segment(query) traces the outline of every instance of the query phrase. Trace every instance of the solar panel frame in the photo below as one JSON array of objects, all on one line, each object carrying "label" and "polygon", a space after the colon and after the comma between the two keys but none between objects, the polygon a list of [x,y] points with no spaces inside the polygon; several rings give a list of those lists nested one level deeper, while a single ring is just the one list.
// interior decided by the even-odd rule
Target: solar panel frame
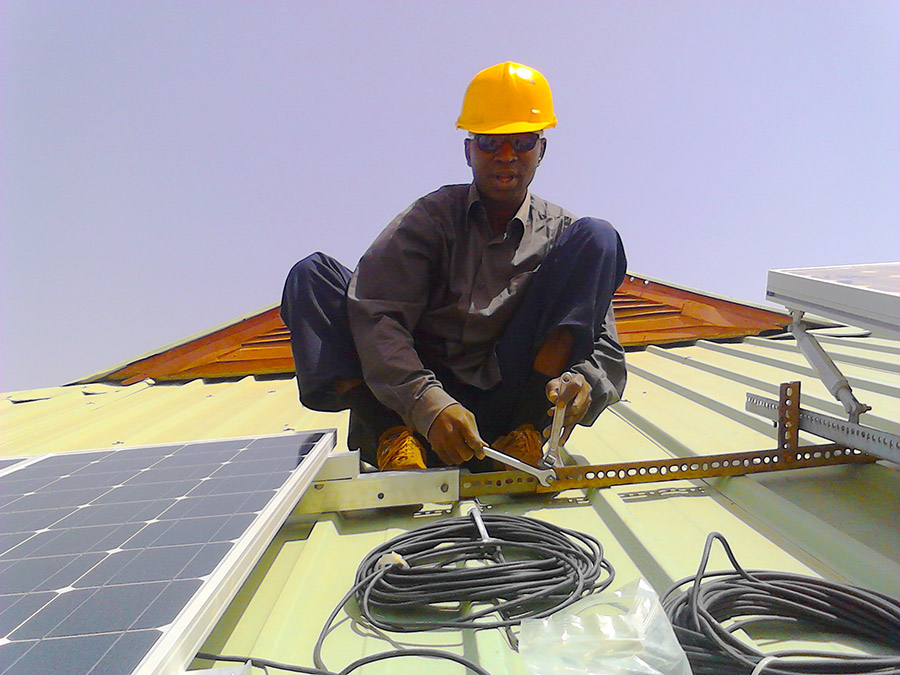
[{"label": "solar panel frame", "polygon": [[[37,616],[47,605],[38,602],[38,610],[29,615],[29,594],[19,594],[16,600],[25,603],[17,610],[30,617],[15,628],[3,631],[1,635],[23,632],[26,624],[36,637],[22,635],[6,645],[8,655],[31,648],[33,639],[54,638],[53,649],[58,649],[60,654],[78,650],[78,646],[86,639],[109,645],[111,649],[103,658],[114,651],[127,649],[129,642],[144,650],[148,642],[152,644],[131,672],[138,673],[179,672],[184,671],[261,556],[279,528],[315,478],[335,444],[336,433],[334,429],[306,431],[288,435],[253,436],[229,439],[151,445],[100,451],[95,450],[25,458],[18,462],[0,465],[0,477],[7,477],[27,467],[33,467],[31,472],[55,478],[59,487],[68,487],[65,481],[77,475],[79,480],[71,481],[71,485],[102,483],[103,496],[111,495],[118,490],[121,495],[106,498],[107,504],[94,504],[93,499],[88,499],[96,508],[95,513],[114,511],[128,505],[145,503],[126,500],[142,495],[140,482],[121,484],[116,480],[117,473],[108,470],[135,464],[133,451],[159,449],[163,458],[152,466],[164,472],[169,464],[180,472],[191,468],[192,462],[203,462],[201,447],[205,445],[210,453],[215,453],[216,444],[236,443],[253,447],[253,453],[232,452],[234,460],[217,466],[228,469],[222,477],[212,478],[208,475],[198,484],[205,489],[189,499],[186,495],[175,501],[168,518],[152,518],[149,522],[138,514],[133,521],[139,525],[125,531],[133,532],[126,541],[138,536],[153,537],[141,548],[130,548],[124,545],[115,552],[103,551],[102,537],[95,556],[85,550],[73,556],[73,563],[89,564],[90,573],[80,575],[63,596],[52,590],[31,589],[32,595],[51,593],[57,602],[61,598],[72,604],[71,613],[64,608],[51,613],[44,637],[39,636],[41,620]],[[130,579],[121,575],[135,574],[139,577],[142,573],[140,565],[132,562],[149,551],[164,552],[167,559],[185,550],[186,566],[177,568],[183,573],[195,564],[196,574],[180,581],[180,576],[167,580],[160,594],[152,597],[148,607],[140,606],[135,622],[123,631],[117,627],[111,634],[101,630],[85,631],[72,640],[65,627],[76,626],[85,612],[102,627],[105,614],[95,609],[83,609],[78,599],[90,596],[93,604],[99,602],[103,590],[110,608],[118,608],[117,602],[130,591],[140,597],[139,585],[143,584],[144,600],[148,599],[147,590],[156,582],[140,580],[132,588]],[[89,528],[102,536],[107,530],[111,532],[121,525],[122,518],[115,519],[118,525],[110,526],[77,520],[81,515],[91,510],[81,508],[59,519],[54,524],[71,517],[73,522],[68,529],[56,528],[49,530],[40,522],[36,522],[33,533],[23,541],[4,548],[7,552],[14,550],[20,554],[0,563],[5,571],[18,562],[42,561],[41,555],[63,559],[75,536],[69,536],[74,529],[82,533]],[[211,523],[226,528],[236,516],[225,513],[208,516],[206,522],[192,517],[204,518],[203,514],[195,512],[207,507],[221,496],[230,498],[240,513],[240,504],[233,498],[251,494],[245,499],[246,509],[253,516],[252,521],[236,539],[215,549],[214,534],[206,544],[185,544],[179,541],[184,529],[190,529],[190,525],[205,525]],[[167,625],[157,626],[143,616],[152,612],[166,593],[188,592],[195,582],[200,585]],[[24,482],[18,498],[23,505],[20,511],[8,514],[32,517],[45,513],[52,517],[53,510],[41,511],[40,494],[30,494]],[[100,559],[106,562],[115,555],[125,554],[124,561],[106,579],[107,583],[81,583],[91,572],[102,579]],[[98,494],[96,486],[83,489],[61,490],[54,493],[63,508],[70,501],[88,503],[76,498],[78,493],[89,496]],[[292,468],[284,459],[284,446],[279,452],[277,445],[297,441],[301,461]],[[212,564],[223,550],[227,551],[208,572],[198,553],[207,549],[195,548],[196,556],[189,556],[191,547],[212,547],[206,564]],[[91,474],[95,466],[83,461],[92,454],[105,456],[104,473]],[[273,493],[269,471],[274,468],[287,477]],[[264,505],[249,503],[253,494],[272,494]],[[193,447],[199,449],[196,455],[190,452],[175,453],[167,456],[165,450]],[[147,493],[166,492],[165,482],[154,482]],[[255,486],[256,493],[239,492],[237,487],[245,484]],[[79,469],[67,475],[65,468],[70,459]],[[151,564],[160,562],[160,556],[146,555]],[[159,497],[156,502],[172,505],[165,497]],[[48,589],[56,588],[49,578],[45,584]],[[74,668],[73,672],[81,672],[71,660],[66,663]],[[7,667],[15,669],[17,661],[7,662]],[[215,488],[225,489],[226,495],[219,495]],[[277,447],[274,451],[266,452],[272,443]],[[42,547],[50,547],[47,553],[41,554]],[[135,477],[143,475],[139,470],[131,475]],[[304,454],[307,442],[313,444]],[[157,473],[153,479],[158,481],[162,473]],[[107,453],[121,453],[121,458]],[[14,613],[6,619],[16,620]],[[206,467],[217,465],[213,460]],[[136,551],[132,559],[127,556]],[[117,497],[127,501],[117,502]],[[224,518],[220,523],[214,518]]]},{"label": "solar panel frame", "polygon": [[3,462],[0,466],[0,478],[17,471],[25,467],[44,459],[51,455],[40,455],[36,456],[22,457],[3,458]]},{"label": "solar panel frame", "polygon": [[900,340],[900,262],[851,265],[845,265],[769,270],[767,280],[767,300],[783,305],[792,310],[799,310],[870,330],[876,336]]},{"label": "solar panel frame", "polygon": [[327,430],[280,490],[282,497],[274,499],[260,512],[253,527],[255,531],[252,539],[234,547],[219,564],[203,587],[178,615],[164,635],[154,646],[134,672],[140,675],[171,671],[177,668],[185,670],[258,561],[282,524],[314,480],[335,445],[336,430]]},{"label": "solar panel frame", "polygon": [[0,473],[4,472],[5,469],[10,468],[22,460],[19,458],[0,458]]}]

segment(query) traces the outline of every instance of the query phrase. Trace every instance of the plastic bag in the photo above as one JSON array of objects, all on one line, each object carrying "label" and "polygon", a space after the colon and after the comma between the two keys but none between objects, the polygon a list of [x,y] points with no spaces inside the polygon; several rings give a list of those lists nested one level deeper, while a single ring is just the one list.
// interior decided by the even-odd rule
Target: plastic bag
[{"label": "plastic bag", "polygon": [[527,619],[522,622],[519,637],[519,649],[528,672],[534,675],[691,675],[690,665],[653,588],[642,578],[611,594],[592,595],[580,600],[561,612],[543,619]]}]

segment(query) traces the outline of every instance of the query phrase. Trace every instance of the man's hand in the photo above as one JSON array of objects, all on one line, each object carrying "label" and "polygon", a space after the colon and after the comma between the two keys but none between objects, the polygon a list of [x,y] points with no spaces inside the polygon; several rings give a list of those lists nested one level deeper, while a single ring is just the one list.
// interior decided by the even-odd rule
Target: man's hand
[{"label": "man's hand", "polygon": [[480,436],[475,419],[471,412],[460,404],[456,403],[446,408],[436,417],[428,431],[428,440],[432,448],[443,462],[448,465],[458,465],[469,460],[474,456],[484,457],[482,447],[487,445]]},{"label": "man's hand", "polygon": [[[590,405],[591,399],[591,389],[582,374],[578,373],[566,372],[559,377],[551,380],[546,387],[546,394],[549,401],[555,405],[559,402],[563,402],[567,404],[564,420],[564,429],[560,441],[560,445],[565,444],[577,423],[584,417]],[[544,437],[549,437],[551,432],[551,426],[547,426],[543,432]],[[552,417],[554,413],[554,408],[550,408],[547,414]]]}]

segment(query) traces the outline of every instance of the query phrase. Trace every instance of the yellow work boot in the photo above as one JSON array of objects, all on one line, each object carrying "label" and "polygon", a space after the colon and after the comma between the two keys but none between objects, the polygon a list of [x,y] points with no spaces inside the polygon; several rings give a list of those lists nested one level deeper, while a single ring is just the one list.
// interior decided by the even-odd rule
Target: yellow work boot
[{"label": "yellow work boot", "polygon": [[[532,424],[525,424],[498,439],[493,445],[495,449],[520,460],[532,466],[538,466],[543,456],[541,435]],[[502,469],[511,468],[498,462],[498,467]]]},{"label": "yellow work boot", "polygon": [[425,450],[422,444],[406,426],[395,426],[384,432],[380,437],[376,457],[378,469],[384,471],[422,470],[427,468],[424,460]]}]

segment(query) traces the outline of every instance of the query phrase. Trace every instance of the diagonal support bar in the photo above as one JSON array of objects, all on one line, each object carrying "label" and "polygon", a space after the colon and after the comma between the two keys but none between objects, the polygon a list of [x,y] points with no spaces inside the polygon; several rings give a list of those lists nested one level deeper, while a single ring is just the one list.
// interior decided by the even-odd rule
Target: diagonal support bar
[{"label": "diagonal support bar", "polygon": [[858,401],[854,395],[850,384],[831,358],[821,346],[813,335],[807,332],[805,324],[801,320],[803,315],[803,311],[791,310],[792,321],[788,328],[795,338],[802,353],[831,393],[844,407],[851,422],[858,423],[860,414],[870,411],[871,407]]}]

